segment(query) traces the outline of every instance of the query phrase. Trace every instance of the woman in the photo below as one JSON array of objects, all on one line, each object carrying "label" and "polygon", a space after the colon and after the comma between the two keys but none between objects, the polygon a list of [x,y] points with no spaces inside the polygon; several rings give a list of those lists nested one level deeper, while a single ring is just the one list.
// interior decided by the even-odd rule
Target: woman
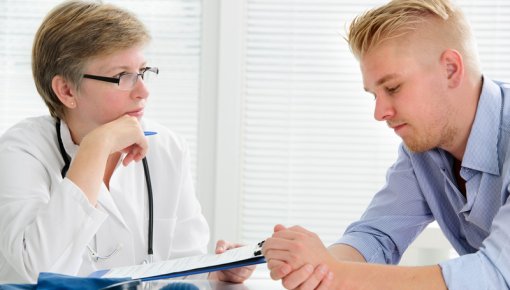
[{"label": "woman", "polygon": [[[189,153],[185,142],[166,128],[142,118],[149,94],[145,78],[159,73],[157,68],[148,66],[142,50],[150,38],[148,31],[134,15],[115,6],[93,2],[72,1],[61,4],[48,14],[35,36],[32,55],[32,68],[36,87],[49,109],[51,115],[24,120],[7,131],[0,140],[0,282],[34,282],[41,271],[85,276],[96,270],[205,253],[210,231],[194,193],[189,166]],[[238,268],[230,271],[211,273],[210,278],[236,282],[241,282],[251,274],[253,268]],[[236,245],[220,241],[216,251],[221,252]],[[150,194],[153,198],[153,219],[149,210]],[[144,137],[144,130],[156,131],[156,135]]]}]

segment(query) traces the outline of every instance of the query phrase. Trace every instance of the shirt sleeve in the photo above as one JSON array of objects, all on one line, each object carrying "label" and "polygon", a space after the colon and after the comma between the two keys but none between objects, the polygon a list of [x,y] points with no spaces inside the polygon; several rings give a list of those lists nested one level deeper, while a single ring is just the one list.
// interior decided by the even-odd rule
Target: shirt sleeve
[{"label": "shirt sleeve", "polygon": [[440,265],[445,282],[450,290],[506,289],[510,289],[510,248],[509,244],[510,238],[510,227],[508,222],[510,219],[510,205],[508,199],[494,219],[489,235],[484,241],[482,246],[476,253],[464,255],[455,259],[442,262]]},{"label": "shirt sleeve", "polygon": [[77,273],[80,266],[83,252],[86,246],[106,217],[105,213],[99,211],[90,204],[83,193],[74,183],[67,179],[62,180],[52,175],[54,173],[37,158],[18,145],[10,146],[3,145],[0,149],[0,233],[0,253],[5,258],[4,267],[10,267],[17,275],[14,279],[25,282],[35,282],[40,271],[56,272],[73,275]]},{"label": "shirt sleeve", "polygon": [[385,185],[374,197],[359,221],[355,222],[348,227],[343,237],[336,242],[349,245],[355,248],[363,255],[367,262],[387,264],[397,264],[406,249],[423,229],[434,219],[421,191],[413,169],[412,163],[402,144],[399,149],[398,159],[387,172]]}]

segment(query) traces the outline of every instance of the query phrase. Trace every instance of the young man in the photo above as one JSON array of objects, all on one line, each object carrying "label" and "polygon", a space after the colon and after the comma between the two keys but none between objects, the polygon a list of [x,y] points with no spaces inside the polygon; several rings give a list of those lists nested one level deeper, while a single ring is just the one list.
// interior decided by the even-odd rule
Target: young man
[{"label": "young man", "polygon": [[[461,11],[447,0],[394,0],[355,19],[349,28],[348,41],[353,52],[359,61],[365,90],[375,96],[375,119],[385,121],[403,140],[397,160],[388,172],[386,185],[377,193],[361,219],[349,226],[344,235],[337,243],[326,249],[316,235],[299,227],[285,228],[280,225],[276,226],[274,235],[266,241],[263,249],[273,279],[282,279],[284,287],[291,289],[507,289],[510,282],[510,205],[506,203],[509,195],[510,177],[509,171],[510,87],[482,76],[470,28]],[[437,221],[445,235],[459,254],[459,258],[443,262],[438,265],[415,267],[389,266],[380,264],[397,264],[405,250],[421,231],[433,220]]]}]

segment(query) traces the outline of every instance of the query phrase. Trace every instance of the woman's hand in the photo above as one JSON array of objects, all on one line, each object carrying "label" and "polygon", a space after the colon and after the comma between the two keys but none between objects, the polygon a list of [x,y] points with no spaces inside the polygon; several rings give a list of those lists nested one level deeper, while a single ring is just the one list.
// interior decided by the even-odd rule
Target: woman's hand
[{"label": "woman's hand", "polygon": [[70,166],[67,177],[77,185],[84,193],[92,205],[96,205],[100,187],[103,181],[108,159],[111,154],[120,152],[127,153],[122,162],[126,167],[130,162],[142,160],[148,150],[148,143],[140,124],[137,118],[126,115],[113,121],[98,127],[90,132],[81,140],[79,149]]},{"label": "woman's hand", "polygon": [[[236,283],[241,283],[250,277],[254,270],[256,266],[246,266],[244,267],[234,268],[222,271],[212,272],[209,275],[209,279],[219,280],[222,281]],[[231,243],[223,240],[219,240],[216,245],[215,253],[219,254],[223,253],[228,250],[243,246],[242,244]]]},{"label": "woman's hand", "polygon": [[139,161],[145,157],[148,149],[148,144],[140,124],[137,118],[125,115],[113,121],[103,125],[90,132],[84,139],[94,139],[96,144],[100,144],[102,141],[97,139],[107,140],[107,146],[109,150],[109,155],[118,152],[126,153],[123,162],[124,167],[132,161]]}]

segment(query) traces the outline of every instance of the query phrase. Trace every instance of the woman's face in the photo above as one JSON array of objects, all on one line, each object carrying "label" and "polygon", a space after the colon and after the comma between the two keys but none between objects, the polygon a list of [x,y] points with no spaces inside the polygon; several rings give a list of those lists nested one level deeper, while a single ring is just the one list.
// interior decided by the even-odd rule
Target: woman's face
[{"label": "woman's face", "polygon": [[[112,121],[124,115],[130,115],[141,119],[144,113],[144,109],[149,93],[145,84],[141,77],[140,76],[131,90],[121,90],[117,84],[88,78],[83,78],[80,88],[75,94],[76,107],[70,110],[66,113],[66,117],[72,119],[74,124],[78,124],[82,133],[88,132],[99,126]],[[142,47],[134,47],[117,52],[111,55],[94,58],[87,63],[84,70],[84,74],[114,78],[118,78],[122,73],[140,73],[146,66],[146,61],[144,57]]]}]

